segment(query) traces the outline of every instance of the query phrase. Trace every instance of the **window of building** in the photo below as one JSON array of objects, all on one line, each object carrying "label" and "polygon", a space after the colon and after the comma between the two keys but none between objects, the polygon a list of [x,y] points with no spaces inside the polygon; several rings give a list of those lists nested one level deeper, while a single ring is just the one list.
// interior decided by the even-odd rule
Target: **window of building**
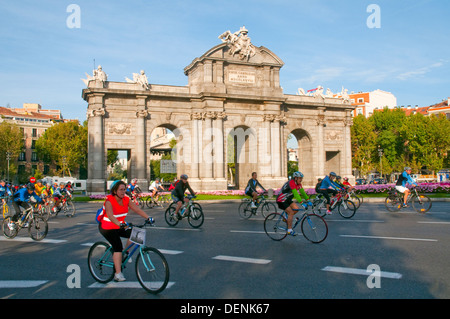
[{"label": "window of building", "polygon": [[32,137],[35,137],[33,138],[37,137],[37,130],[38,129],[34,128],[32,130]]},{"label": "window of building", "polygon": [[26,159],[26,154],[25,152],[21,152],[19,155],[19,156],[18,160],[21,161],[25,161]]},{"label": "window of building", "polygon": [[38,161],[38,157],[36,152],[33,152],[31,157],[31,161]]},{"label": "window of building", "polygon": [[364,103],[364,98],[358,98],[358,103]]}]

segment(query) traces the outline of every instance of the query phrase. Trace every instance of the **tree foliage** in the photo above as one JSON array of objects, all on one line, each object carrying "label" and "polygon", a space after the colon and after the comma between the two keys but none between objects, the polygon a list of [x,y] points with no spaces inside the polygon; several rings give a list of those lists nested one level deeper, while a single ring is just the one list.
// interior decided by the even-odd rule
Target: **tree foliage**
[{"label": "tree foliage", "polygon": [[[359,170],[362,176],[373,170],[382,170],[385,175],[395,172],[401,172],[405,166],[411,166],[416,174],[421,169],[426,169],[435,173],[448,163],[448,151],[450,147],[450,121],[442,114],[437,116],[433,115],[428,117],[418,113],[408,116],[400,109],[393,110],[385,108],[383,111],[375,112],[370,118],[366,118],[362,115],[355,117],[351,131],[352,137],[353,167]],[[383,154],[380,161],[378,150],[383,149]]]},{"label": "tree foliage", "polygon": [[87,167],[87,125],[80,126],[78,122],[70,121],[72,122],[60,123],[56,124],[45,131],[45,132],[36,142],[36,148],[39,158],[47,158],[53,163],[61,167],[61,173],[67,173],[71,176],[71,171],[83,167]]},{"label": "tree foliage", "polygon": [[18,125],[10,123],[4,121],[0,123],[0,176],[4,176],[6,177],[8,169],[8,163],[6,154],[9,153],[10,157],[10,164],[9,168],[10,174],[16,171],[16,168],[14,164],[15,161],[24,147],[23,134]]}]

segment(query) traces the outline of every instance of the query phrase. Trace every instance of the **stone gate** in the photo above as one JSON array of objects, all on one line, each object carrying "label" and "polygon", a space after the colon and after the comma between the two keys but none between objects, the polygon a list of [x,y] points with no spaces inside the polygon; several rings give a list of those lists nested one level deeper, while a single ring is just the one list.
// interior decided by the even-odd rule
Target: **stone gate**
[{"label": "stone gate", "polygon": [[231,151],[235,164],[234,180],[237,188],[244,188],[253,171],[258,172],[258,178],[265,188],[279,188],[287,179],[287,137],[292,133],[298,141],[299,170],[305,174],[304,185],[313,186],[318,178],[333,170],[342,176],[351,176],[351,154],[350,131],[353,108],[345,98],[337,98],[319,89],[310,94],[284,94],[280,82],[280,70],[284,63],[277,55],[263,46],[254,47],[244,27],[238,32],[232,33],[228,31],[220,36],[222,42],[194,60],[183,70],[188,79],[188,86],[177,86],[149,84],[144,70],[123,82],[108,81],[106,74],[100,67],[84,80],[87,86],[82,92],[82,97],[88,103],[87,112],[89,138],[88,145],[88,193],[106,192],[106,155],[108,150],[127,150],[129,155],[128,177],[137,178],[140,186],[146,191],[150,177],[150,134],[156,127],[164,127],[173,131],[178,142],[175,153],[178,176],[186,173],[194,190],[226,190],[230,172],[227,165]]}]

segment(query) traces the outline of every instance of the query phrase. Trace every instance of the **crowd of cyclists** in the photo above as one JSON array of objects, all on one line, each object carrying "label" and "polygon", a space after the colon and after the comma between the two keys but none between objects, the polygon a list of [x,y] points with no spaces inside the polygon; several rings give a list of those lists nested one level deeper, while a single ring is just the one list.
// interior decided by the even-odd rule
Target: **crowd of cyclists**
[{"label": "crowd of cyclists", "polygon": [[63,198],[72,198],[73,187],[70,181],[66,183],[63,182],[50,184],[42,180],[35,181],[32,177],[29,183],[21,185],[16,185],[8,183],[4,180],[0,180],[0,199],[5,200],[11,199],[11,203],[14,209],[14,214],[12,219],[15,223],[22,214],[21,207],[25,210],[29,209],[31,206],[33,201],[37,203],[45,203],[47,202],[52,203],[51,209],[52,213],[57,214],[60,209],[60,203]]}]

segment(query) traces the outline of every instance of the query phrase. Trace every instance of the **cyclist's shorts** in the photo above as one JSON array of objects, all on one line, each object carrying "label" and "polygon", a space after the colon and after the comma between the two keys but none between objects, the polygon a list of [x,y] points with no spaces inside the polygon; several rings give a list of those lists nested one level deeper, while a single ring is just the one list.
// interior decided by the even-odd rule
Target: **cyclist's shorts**
[{"label": "cyclist's shorts", "polygon": [[99,231],[109,243],[110,243],[113,248],[114,253],[115,252],[122,252],[123,248],[123,244],[122,243],[121,238],[130,238],[131,233],[131,229],[108,229],[106,230],[102,228],[100,223],[99,227]]},{"label": "cyclist's shorts", "polygon": [[181,199],[176,196],[175,196],[172,194],[171,196],[173,201],[176,203],[180,201],[183,201],[185,199]]},{"label": "cyclist's shorts", "polygon": [[400,193],[404,193],[407,189],[408,191],[408,188],[401,186],[395,186],[396,190],[400,192]]},{"label": "cyclist's shorts", "polygon": [[252,197],[253,196],[253,192],[254,191],[250,190],[246,192],[245,191],[245,195]]},{"label": "cyclist's shorts", "polygon": [[285,210],[293,203],[293,200],[291,199],[287,199],[283,202],[279,202],[277,201],[278,208],[284,211]]}]

